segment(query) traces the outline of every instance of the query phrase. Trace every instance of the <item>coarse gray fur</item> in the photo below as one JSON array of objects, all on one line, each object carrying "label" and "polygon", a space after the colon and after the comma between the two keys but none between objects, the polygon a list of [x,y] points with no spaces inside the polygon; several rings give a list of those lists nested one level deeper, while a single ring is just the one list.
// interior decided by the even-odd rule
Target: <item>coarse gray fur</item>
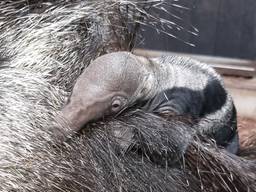
[{"label": "coarse gray fur", "polygon": [[[55,122],[58,111],[64,104],[77,78],[91,61],[103,53],[109,52],[114,48],[108,43],[118,44],[117,49],[126,50],[128,46],[124,45],[123,41],[129,44],[129,33],[137,33],[134,29],[137,22],[152,25],[158,20],[156,15],[151,17],[146,11],[150,6],[161,9],[163,3],[173,4],[173,2],[120,1],[86,0],[9,0],[0,2],[0,104],[0,191],[72,191],[62,183],[66,179],[71,180],[71,185],[76,186],[73,191],[87,190],[77,185],[81,174],[98,167],[83,167],[90,158],[75,155],[78,145],[82,154],[87,145],[82,145],[78,142],[73,141],[73,146],[62,149],[70,159],[60,153],[52,147],[59,143],[58,138],[68,132],[69,128],[63,121]],[[111,17],[120,18],[124,25],[113,25]],[[89,174],[88,178],[98,178],[101,174]],[[80,169],[81,173],[72,171],[75,167]],[[136,20],[143,15],[144,19]],[[155,19],[151,24],[150,19]],[[117,39],[112,37],[117,34]],[[121,28],[125,31],[120,33]],[[77,160],[78,164],[72,162]],[[100,147],[95,146],[94,150]],[[96,136],[92,141],[96,141]],[[71,176],[72,172],[76,175]],[[128,22],[130,31],[128,30]]]},{"label": "coarse gray fur", "polygon": [[[50,192],[107,191],[111,192],[124,191],[173,191],[177,192],[190,191],[255,191],[255,163],[236,157],[214,148],[214,146],[201,144],[192,139],[190,132],[186,132],[186,124],[178,121],[172,123],[152,114],[137,114],[135,109],[118,117],[91,124],[83,135],[74,138],[67,143],[61,144],[55,139],[56,135],[65,134],[68,127],[64,122],[55,122],[55,117],[58,111],[64,103],[77,78],[90,61],[100,54],[106,42],[101,40],[101,34],[95,33],[98,28],[97,21],[101,20],[105,15],[97,14],[106,9],[101,0],[97,1],[49,0],[34,1],[30,0],[9,0],[0,2],[0,47],[1,51],[0,66],[0,182],[0,191],[7,192],[13,191],[32,192],[46,191]],[[196,154],[186,157],[187,169],[171,168],[152,162],[144,156],[140,157],[128,150],[124,154],[114,130],[129,130],[129,128],[142,135],[146,140],[146,145],[163,147],[162,153],[168,148],[176,150],[175,145],[186,140],[185,134],[196,150],[190,150]],[[134,1],[117,1],[124,2],[134,4]],[[91,20],[90,25],[86,25],[86,22]],[[141,141],[139,138],[131,142]],[[166,142],[162,145],[163,137]],[[176,125],[172,130],[171,125]],[[100,19],[93,22],[95,18]]]},{"label": "coarse gray fur", "polygon": [[238,152],[238,139],[236,131],[236,111],[230,95],[226,92],[220,76],[210,67],[205,64],[199,62],[188,58],[173,56],[164,56],[159,58],[149,59],[137,56],[127,52],[115,52],[100,57],[93,61],[78,79],[75,85],[69,102],[62,111],[64,117],[71,122],[71,126],[75,130],[80,130],[88,121],[96,120],[107,115],[114,115],[127,108],[138,103],[145,103],[141,108],[148,112],[159,113],[170,111],[178,115],[188,115],[197,120],[193,128],[196,134],[203,135],[214,139],[218,145],[225,147],[230,151],[234,153]]}]

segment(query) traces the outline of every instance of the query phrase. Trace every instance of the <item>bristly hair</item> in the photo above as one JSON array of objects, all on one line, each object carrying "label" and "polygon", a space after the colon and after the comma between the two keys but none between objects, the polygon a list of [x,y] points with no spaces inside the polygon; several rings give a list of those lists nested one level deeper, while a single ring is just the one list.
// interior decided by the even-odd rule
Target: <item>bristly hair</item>
[{"label": "bristly hair", "polygon": [[[9,0],[0,2],[0,62],[1,67],[0,72],[0,123],[1,127],[0,146],[0,191],[10,191],[15,188],[24,191],[40,191],[40,185],[55,185],[48,176],[38,175],[42,178],[35,178],[34,183],[29,184],[28,180],[33,179],[32,172],[37,172],[37,165],[42,166],[40,158],[59,159],[51,149],[56,140],[55,136],[64,132],[69,129],[65,122],[56,122],[56,116],[68,97],[77,78],[92,59],[104,53],[119,50],[127,50],[131,49],[138,30],[138,24],[153,25],[160,19],[156,14],[147,12],[150,7],[161,10],[164,4],[176,7],[177,1],[152,0],[148,1],[134,0],[38,0]],[[57,162],[46,161],[45,165],[57,167]],[[63,174],[59,173],[60,179],[68,175],[69,171]],[[60,166],[67,167],[65,163]]]},{"label": "bristly hair", "polygon": [[[67,142],[60,145],[55,135],[64,134],[68,127],[64,121],[56,122],[56,115],[65,102],[77,78],[92,59],[106,52],[131,49],[137,32],[138,23],[153,26],[159,22],[167,27],[179,27],[178,24],[163,20],[153,13],[146,11],[151,7],[165,12],[164,5],[168,5],[179,8],[178,1],[144,0],[40,0],[9,0],[0,2],[0,53],[1,57],[0,84],[0,191],[6,192],[13,191],[105,191],[174,191],[178,192],[187,191],[232,191],[255,191],[255,165],[248,161],[244,161],[236,157],[232,157],[216,149],[211,144],[203,145],[197,140],[192,138],[188,124],[180,121],[168,122],[163,118],[150,114],[128,112],[114,118],[92,124],[88,129],[86,134],[71,139]],[[178,154],[168,159],[166,155],[174,151]],[[170,162],[174,159],[180,166],[176,168]],[[217,174],[218,179],[210,183]],[[123,133],[128,140],[123,140]],[[176,148],[180,145],[184,148]],[[204,169],[197,164],[199,162]]]},{"label": "bristly hair", "polygon": [[[0,42],[1,46],[0,51],[6,57],[12,60],[9,66],[29,69],[34,72],[42,74],[45,79],[52,84],[60,86],[66,90],[70,90],[77,77],[81,72],[89,63],[93,59],[103,53],[118,50],[131,50],[135,42],[138,32],[139,25],[145,25],[153,27],[161,23],[161,31],[164,32],[164,27],[169,28],[182,28],[179,24],[163,19],[158,16],[159,11],[166,12],[165,6],[170,6],[174,9],[182,9],[184,6],[178,6],[179,1],[165,0],[142,1],[140,0],[95,0],[73,1],[69,0],[45,1],[21,0],[17,1],[14,0],[10,1],[1,1],[0,26]],[[158,10],[158,14],[154,11],[150,12],[149,10]]]}]

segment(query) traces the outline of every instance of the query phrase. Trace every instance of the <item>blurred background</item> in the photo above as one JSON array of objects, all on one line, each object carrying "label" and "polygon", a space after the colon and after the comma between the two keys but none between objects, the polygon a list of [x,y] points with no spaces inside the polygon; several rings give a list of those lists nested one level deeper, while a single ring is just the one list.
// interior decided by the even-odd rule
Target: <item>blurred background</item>
[{"label": "blurred background", "polygon": [[147,49],[170,51],[217,56],[221,56],[235,58],[252,59],[256,58],[256,8],[256,0],[199,0],[179,0],[176,7],[166,5],[165,8],[169,13],[158,12],[163,18],[176,23],[181,27],[169,29],[165,28],[171,34],[177,38],[173,38],[163,33],[161,35],[154,29],[144,27],[143,35],[144,41],[139,47]]}]

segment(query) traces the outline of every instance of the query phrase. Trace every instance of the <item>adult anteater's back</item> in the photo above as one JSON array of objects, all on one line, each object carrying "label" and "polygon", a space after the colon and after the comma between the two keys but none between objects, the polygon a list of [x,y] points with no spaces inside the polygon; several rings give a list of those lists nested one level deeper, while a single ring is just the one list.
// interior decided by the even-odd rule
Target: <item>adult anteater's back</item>
[{"label": "adult anteater's back", "polygon": [[[0,112],[0,191],[114,191],[213,191],[217,188],[221,191],[230,191],[231,186],[244,191],[248,189],[255,190],[255,165],[232,157],[218,151],[213,152],[206,146],[199,149],[203,151],[196,152],[194,157],[200,157],[204,153],[209,153],[209,158],[217,156],[220,161],[210,165],[212,172],[207,171],[202,173],[212,173],[201,178],[196,166],[197,159],[190,158],[191,168],[187,169],[159,165],[153,162],[144,155],[139,156],[131,150],[125,151],[121,150],[114,129],[124,130],[137,128],[136,133],[142,133],[152,146],[157,145],[163,147],[162,153],[168,147],[171,151],[178,142],[187,142],[186,138],[191,138],[189,132],[184,132],[186,126],[183,122],[169,123],[164,119],[148,114],[132,114],[92,125],[89,130],[80,137],[73,138],[67,143],[59,145],[56,135],[61,135],[68,128],[64,122],[55,122],[56,113],[64,103],[77,77],[90,60],[102,53],[110,51],[116,48],[116,40],[112,36],[111,28],[101,26],[111,26],[105,19],[109,17],[109,22],[115,12],[108,10],[123,4],[122,13],[127,7],[127,3],[133,8],[132,1],[116,1],[112,4],[101,0],[89,1],[69,1],[63,0],[53,1],[47,0],[38,2],[25,0],[17,1],[13,0],[0,2],[0,62]],[[219,179],[215,182],[206,182],[217,175]],[[213,172],[217,166],[225,172]],[[165,137],[166,144],[162,145],[161,139]],[[109,39],[114,40],[108,48]],[[206,160],[202,165],[208,164],[211,160]],[[177,129],[169,129],[172,124]],[[223,175],[228,176],[222,180]],[[202,179],[205,181],[202,186]],[[196,146],[196,141],[192,140]],[[124,49],[121,43],[120,47]]]}]

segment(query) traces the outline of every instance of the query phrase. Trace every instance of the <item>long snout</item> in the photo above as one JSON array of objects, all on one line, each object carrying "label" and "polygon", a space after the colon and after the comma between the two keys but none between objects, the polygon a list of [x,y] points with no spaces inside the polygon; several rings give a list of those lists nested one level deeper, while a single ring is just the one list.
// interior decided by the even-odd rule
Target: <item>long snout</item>
[{"label": "long snout", "polygon": [[82,108],[78,106],[73,104],[74,103],[70,103],[64,107],[61,111],[61,116],[66,120],[70,127],[72,131],[77,132],[82,129],[84,125],[90,121],[93,117],[94,114],[90,113],[90,112],[89,108],[85,107],[86,108]]}]

